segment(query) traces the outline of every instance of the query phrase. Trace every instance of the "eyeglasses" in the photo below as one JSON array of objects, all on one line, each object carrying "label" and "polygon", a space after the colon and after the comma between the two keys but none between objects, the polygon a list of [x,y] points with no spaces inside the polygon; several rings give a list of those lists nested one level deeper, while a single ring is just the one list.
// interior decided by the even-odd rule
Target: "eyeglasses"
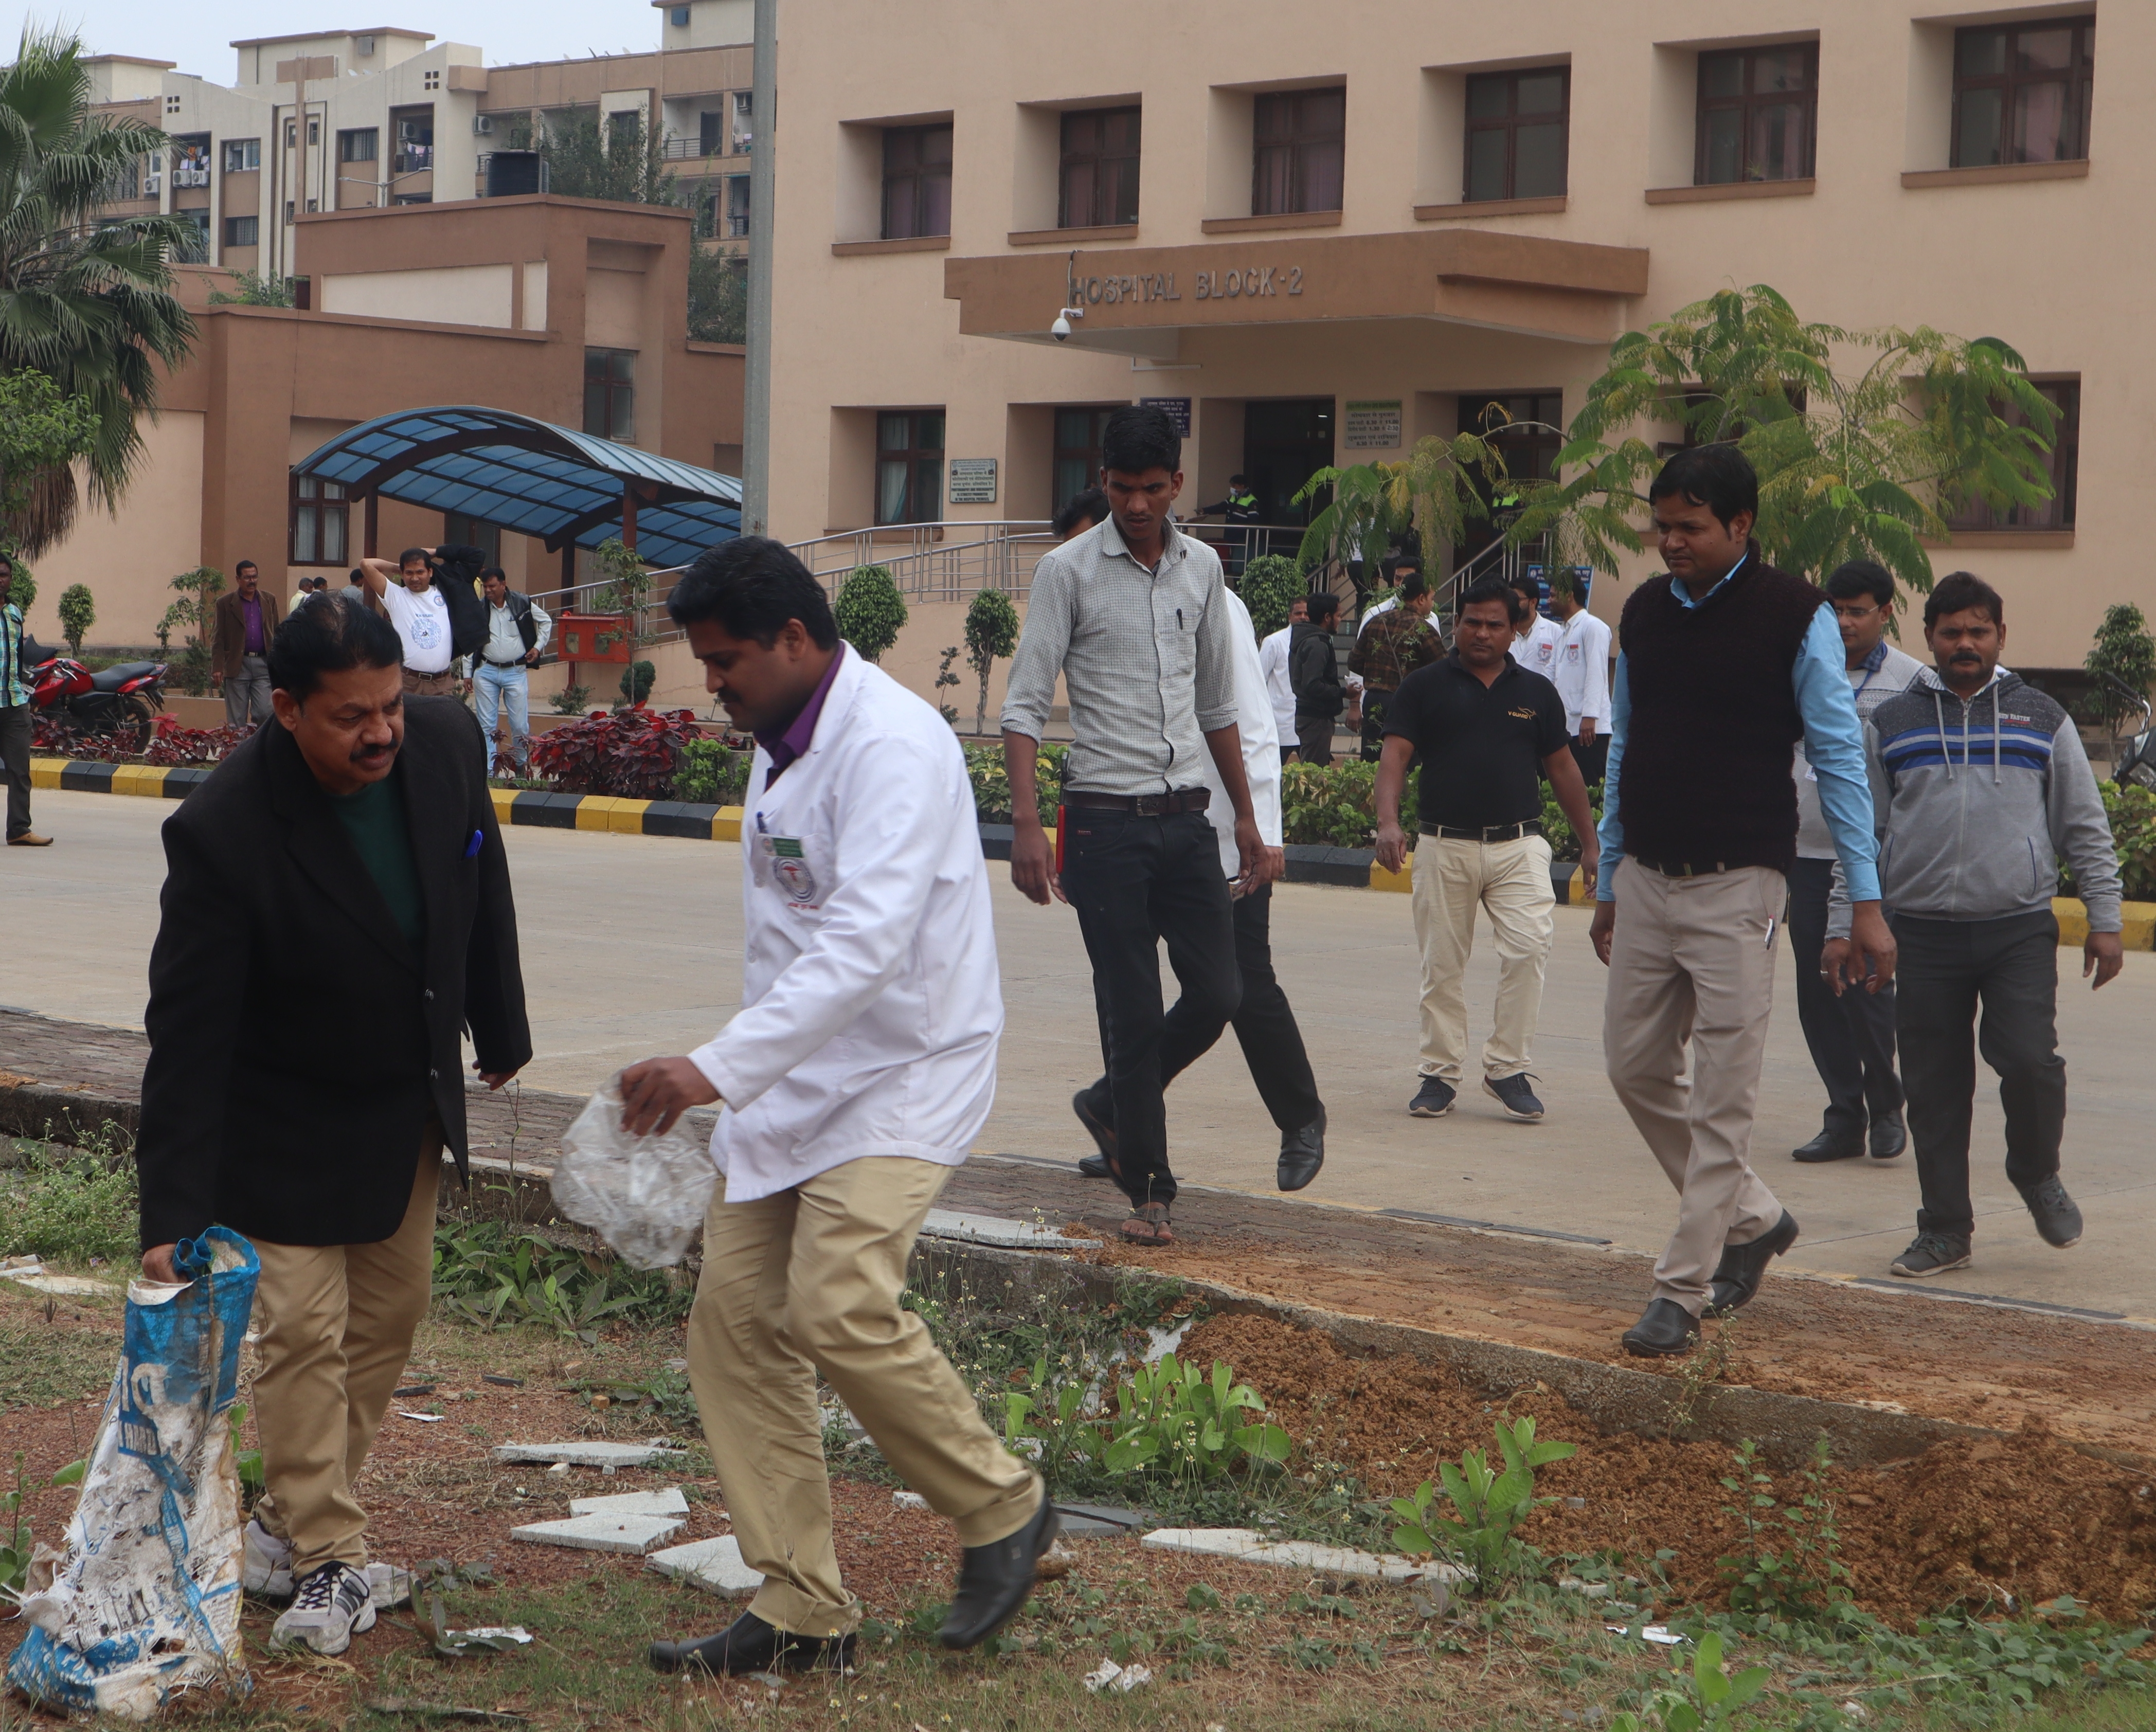
[{"label": "eyeglasses", "polygon": [[1835,603],[1833,609],[1837,617],[1852,622],[1861,622],[1884,611],[1877,603],[1851,605]]}]

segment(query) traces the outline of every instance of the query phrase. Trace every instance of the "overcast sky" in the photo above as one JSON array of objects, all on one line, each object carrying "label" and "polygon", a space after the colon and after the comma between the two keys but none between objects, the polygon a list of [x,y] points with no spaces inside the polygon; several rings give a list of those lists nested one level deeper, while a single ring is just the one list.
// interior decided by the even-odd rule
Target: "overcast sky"
[{"label": "overcast sky", "polygon": [[661,15],[644,0],[604,0],[581,5],[561,0],[225,0],[203,12],[163,0],[67,0],[67,3],[22,5],[19,0],[0,0],[1,54],[9,58],[24,21],[64,23],[78,30],[92,52],[124,54],[177,62],[179,69],[228,85],[234,81],[236,56],[228,44],[238,38],[386,26],[431,31],[437,38],[478,46],[490,65],[656,48]]}]

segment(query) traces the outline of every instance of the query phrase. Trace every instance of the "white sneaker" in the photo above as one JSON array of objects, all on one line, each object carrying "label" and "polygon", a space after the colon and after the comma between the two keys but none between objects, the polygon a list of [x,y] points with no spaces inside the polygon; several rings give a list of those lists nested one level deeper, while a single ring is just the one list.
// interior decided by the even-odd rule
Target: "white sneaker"
[{"label": "white sneaker", "polygon": [[377,1612],[387,1612],[410,1603],[414,1583],[413,1575],[408,1570],[383,1561],[370,1561],[366,1571],[370,1586],[372,1602]]},{"label": "white sneaker", "polygon": [[310,1573],[297,1584],[293,1604],[275,1621],[270,1642],[271,1647],[302,1646],[326,1657],[345,1653],[352,1636],[370,1630],[376,1623],[376,1612],[367,1576],[334,1560]]},{"label": "white sneaker", "polygon": [[291,1569],[293,1549],[288,1541],[275,1537],[255,1518],[251,1516],[244,1531],[243,1564],[243,1585],[245,1591],[275,1599],[289,1599],[295,1591]]}]

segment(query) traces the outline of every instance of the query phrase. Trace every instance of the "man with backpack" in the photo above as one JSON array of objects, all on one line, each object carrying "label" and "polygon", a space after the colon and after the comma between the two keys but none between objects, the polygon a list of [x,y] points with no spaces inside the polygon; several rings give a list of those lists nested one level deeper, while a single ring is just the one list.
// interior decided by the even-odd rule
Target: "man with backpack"
[{"label": "man with backpack", "polygon": [[487,558],[483,549],[447,543],[434,548],[413,547],[403,550],[395,567],[378,557],[365,557],[360,568],[364,588],[383,607],[404,647],[403,688],[407,694],[457,696],[454,662],[479,650],[488,637],[488,620],[475,582]]}]

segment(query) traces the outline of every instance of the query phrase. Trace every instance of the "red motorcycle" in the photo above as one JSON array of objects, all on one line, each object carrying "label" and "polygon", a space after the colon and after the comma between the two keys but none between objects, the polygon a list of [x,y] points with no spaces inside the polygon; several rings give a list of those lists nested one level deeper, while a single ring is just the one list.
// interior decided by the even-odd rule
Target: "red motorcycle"
[{"label": "red motorcycle", "polygon": [[23,643],[23,665],[29,679],[33,712],[44,711],[88,734],[114,737],[126,751],[137,755],[147,749],[165,701],[163,686],[168,664],[151,662],[125,663],[94,673],[73,658],[44,648],[26,636]]}]

